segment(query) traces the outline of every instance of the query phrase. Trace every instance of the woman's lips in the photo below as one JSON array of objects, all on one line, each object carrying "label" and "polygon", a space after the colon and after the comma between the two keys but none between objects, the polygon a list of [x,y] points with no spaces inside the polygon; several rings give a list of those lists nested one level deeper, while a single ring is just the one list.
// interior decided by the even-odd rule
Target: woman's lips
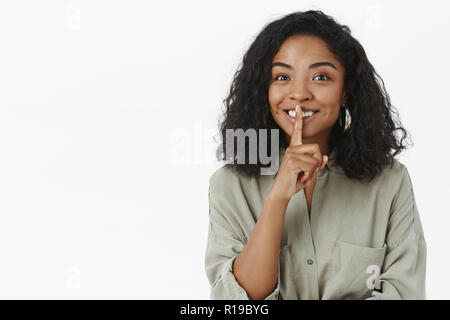
[{"label": "woman's lips", "polygon": [[[316,115],[321,111],[316,111],[312,116],[308,117],[305,117],[301,120],[303,120],[303,124],[306,124],[310,122],[316,118]],[[287,110],[283,112],[290,122],[293,124],[295,123],[295,119],[290,116],[289,115]]]}]

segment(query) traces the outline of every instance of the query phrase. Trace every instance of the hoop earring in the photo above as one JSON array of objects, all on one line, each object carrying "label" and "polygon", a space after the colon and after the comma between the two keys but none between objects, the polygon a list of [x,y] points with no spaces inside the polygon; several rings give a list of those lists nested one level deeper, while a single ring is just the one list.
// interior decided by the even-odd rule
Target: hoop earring
[{"label": "hoop earring", "polygon": [[348,131],[352,121],[350,113],[348,109],[344,103],[340,111],[340,125],[344,132]]}]

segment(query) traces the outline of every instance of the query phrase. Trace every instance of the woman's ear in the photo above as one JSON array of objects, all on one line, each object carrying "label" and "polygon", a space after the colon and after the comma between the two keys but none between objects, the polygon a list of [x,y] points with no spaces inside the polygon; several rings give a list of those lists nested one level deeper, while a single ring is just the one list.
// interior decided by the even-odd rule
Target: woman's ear
[{"label": "woman's ear", "polygon": [[343,104],[347,104],[347,96],[345,91],[342,97],[342,101],[341,106]]},{"label": "woman's ear", "polygon": [[348,94],[346,93],[350,92],[351,88],[351,82],[350,82],[345,86],[342,99],[343,100],[343,104],[347,104],[347,100]]}]

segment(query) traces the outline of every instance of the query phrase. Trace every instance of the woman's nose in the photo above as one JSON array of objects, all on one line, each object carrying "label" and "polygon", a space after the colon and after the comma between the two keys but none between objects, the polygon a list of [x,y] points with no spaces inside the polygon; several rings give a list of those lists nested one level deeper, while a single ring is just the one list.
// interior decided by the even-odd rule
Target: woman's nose
[{"label": "woman's nose", "polygon": [[308,86],[305,81],[301,80],[302,81],[298,80],[292,83],[292,85],[290,93],[290,98],[302,101],[306,99],[310,99],[312,98],[312,94]]}]

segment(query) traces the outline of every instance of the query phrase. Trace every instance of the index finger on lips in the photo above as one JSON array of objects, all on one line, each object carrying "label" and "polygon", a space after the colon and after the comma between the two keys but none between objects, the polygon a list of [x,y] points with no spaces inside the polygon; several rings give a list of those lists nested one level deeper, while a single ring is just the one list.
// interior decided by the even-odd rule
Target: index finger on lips
[{"label": "index finger on lips", "polygon": [[296,113],[295,121],[294,123],[294,127],[291,135],[290,146],[301,145],[302,143],[302,127],[303,123],[302,116],[302,110],[300,106],[296,105],[295,109]]}]

